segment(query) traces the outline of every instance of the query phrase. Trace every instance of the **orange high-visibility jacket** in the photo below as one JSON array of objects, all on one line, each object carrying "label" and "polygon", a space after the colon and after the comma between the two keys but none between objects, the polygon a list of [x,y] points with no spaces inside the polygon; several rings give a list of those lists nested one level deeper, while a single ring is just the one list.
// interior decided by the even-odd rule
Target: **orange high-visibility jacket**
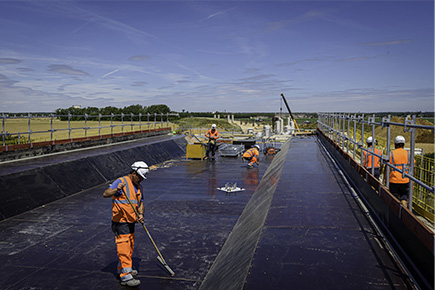
[{"label": "orange high-visibility jacket", "polygon": [[259,158],[259,152],[257,148],[251,148],[249,149],[245,152],[244,152],[242,157],[248,159],[253,157],[254,155],[258,160]]},{"label": "orange high-visibility jacket", "polygon": [[216,129],[212,130],[214,129],[209,129],[205,135],[207,138],[215,140],[219,138],[219,134],[217,130]]},{"label": "orange high-visibility jacket", "polygon": [[136,194],[135,189],[133,184],[128,176],[120,177],[121,182],[125,184],[125,186],[123,189],[123,194],[118,197],[114,195],[112,198],[112,207],[113,215],[112,220],[115,222],[124,222],[133,223],[137,221],[137,217],[132,207],[124,194],[128,194],[129,199],[137,211],[139,207],[139,201],[141,201],[141,191],[139,187]]},{"label": "orange high-visibility jacket", "polygon": [[[367,168],[372,168],[372,155],[370,152],[364,151],[363,150],[364,158],[364,167]],[[378,156],[374,156],[374,166],[375,168],[379,168],[380,166],[380,159]],[[378,149],[375,149],[375,154],[380,155],[382,155],[382,151]],[[372,152],[373,152],[373,148],[371,147],[367,148]]]},{"label": "orange high-visibility jacket", "polygon": [[[406,168],[405,172],[409,174],[410,160],[410,154],[406,150],[402,148],[398,148],[390,152],[390,157],[389,162],[396,167],[402,170],[406,164]],[[409,178],[402,178],[402,173],[398,171],[391,168],[390,175],[390,181],[391,183],[395,183],[404,184],[409,182]]]}]

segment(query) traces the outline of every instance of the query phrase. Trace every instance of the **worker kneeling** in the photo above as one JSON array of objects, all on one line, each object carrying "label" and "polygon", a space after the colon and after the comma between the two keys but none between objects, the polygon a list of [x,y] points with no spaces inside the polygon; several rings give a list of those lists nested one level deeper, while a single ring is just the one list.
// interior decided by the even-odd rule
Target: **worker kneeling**
[{"label": "worker kneeling", "polygon": [[243,153],[242,158],[243,160],[247,160],[249,162],[247,166],[247,168],[253,168],[255,163],[256,164],[259,165],[259,149],[260,149],[259,145],[254,145],[254,146]]}]

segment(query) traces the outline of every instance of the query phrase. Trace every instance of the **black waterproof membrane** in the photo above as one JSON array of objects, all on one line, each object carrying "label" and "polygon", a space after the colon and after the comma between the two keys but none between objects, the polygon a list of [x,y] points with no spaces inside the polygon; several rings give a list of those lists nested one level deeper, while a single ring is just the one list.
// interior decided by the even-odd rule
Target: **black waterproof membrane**
[{"label": "black waterproof membrane", "polygon": [[[139,271],[140,289],[407,289],[411,287],[410,279],[398,265],[356,201],[332,162],[318,144],[316,136],[295,138],[282,145],[276,156],[260,156],[260,167],[248,170],[241,159],[218,157],[216,161],[185,160],[185,143],[179,139],[162,140],[151,144],[137,144],[131,148],[103,149],[96,155],[82,151],[83,157],[77,156],[73,159],[64,154],[55,161],[49,156],[34,159],[45,166],[36,167],[27,161],[35,176],[12,165],[2,166],[2,193],[15,196],[9,203],[10,208],[24,204],[40,204],[36,208],[26,211],[1,209],[11,215],[0,222],[0,289],[128,289],[120,284],[116,274],[117,256],[111,225],[111,200],[102,198],[102,193],[116,177],[128,173],[131,161],[142,160],[152,165],[171,160],[163,166],[151,171],[142,183],[145,195],[145,222],[155,242],[175,276],[171,278],[157,260],[157,254],[142,227],[137,225],[133,266]],[[235,183],[246,190],[228,194],[216,188]],[[48,200],[42,206],[39,200]],[[9,212],[23,212],[14,215]]]}]

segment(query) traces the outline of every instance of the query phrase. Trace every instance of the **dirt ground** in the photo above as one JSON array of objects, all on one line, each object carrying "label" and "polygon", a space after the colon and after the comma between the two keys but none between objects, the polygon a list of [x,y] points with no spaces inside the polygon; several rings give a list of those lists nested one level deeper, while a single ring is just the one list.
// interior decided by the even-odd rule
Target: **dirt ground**
[{"label": "dirt ground", "polygon": [[234,124],[239,125],[245,134],[248,130],[249,129],[253,129],[255,133],[259,132],[262,132],[264,125],[260,125],[254,124],[256,125],[250,124],[252,123],[245,124],[246,122],[239,121],[235,120],[234,123]]}]

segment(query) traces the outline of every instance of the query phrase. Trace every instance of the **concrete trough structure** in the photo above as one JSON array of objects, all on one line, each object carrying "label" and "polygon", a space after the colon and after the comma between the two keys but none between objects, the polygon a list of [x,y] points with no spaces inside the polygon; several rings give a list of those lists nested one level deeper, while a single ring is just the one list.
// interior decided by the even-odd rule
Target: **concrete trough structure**
[{"label": "concrete trough structure", "polygon": [[[128,167],[133,161],[142,159],[152,165],[171,158],[171,164],[150,172],[147,179],[142,182],[145,194],[145,222],[167,263],[177,273],[172,278],[158,265],[156,253],[143,230],[137,225],[133,266],[139,271],[140,289],[377,289],[413,289],[412,281],[389,251],[329,158],[314,136],[289,139],[275,156],[261,156],[259,168],[250,169],[238,158],[218,158],[215,162],[199,160],[184,160],[185,140],[180,138],[161,139],[142,144],[126,144],[117,148],[103,148],[92,153],[88,151],[77,152],[74,159],[69,155],[58,156],[58,162],[41,157],[33,161],[60,172],[65,180],[55,179],[48,171],[38,173],[47,177],[33,181],[49,185],[34,184],[33,190],[28,190],[24,199],[36,200],[35,194],[42,198],[45,188],[57,184],[61,199],[5,219],[0,222],[0,260],[0,289],[128,289],[120,286],[116,276],[117,259],[113,235],[110,228],[111,212],[111,200],[102,198],[102,193],[113,179],[128,172]],[[9,171],[9,180],[19,182],[24,175],[20,169],[28,160],[21,164],[5,163],[0,168]],[[66,168],[70,161],[86,175],[81,177],[89,187],[81,191],[77,175]],[[235,183],[246,190],[236,193],[226,193],[216,189],[228,183]],[[69,196],[66,192],[79,190]],[[66,180],[73,175],[74,180]]]},{"label": "concrete trough structure", "polygon": [[[184,155],[186,141],[182,138],[169,138],[165,136],[159,136],[122,143],[67,152],[60,154],[44,156],[37,158],[24,159],[13,162],[2,163],[0,167],[0,188],[4,189],[0,193],[0,197],[3,202],[0,205],[0,220],[4,219],[48,203],[101,184],[124,174],[127,167],[137,160],[146,160],[151,164],[155,164]],[[9,194],[18,190],[18,194]]]}]

